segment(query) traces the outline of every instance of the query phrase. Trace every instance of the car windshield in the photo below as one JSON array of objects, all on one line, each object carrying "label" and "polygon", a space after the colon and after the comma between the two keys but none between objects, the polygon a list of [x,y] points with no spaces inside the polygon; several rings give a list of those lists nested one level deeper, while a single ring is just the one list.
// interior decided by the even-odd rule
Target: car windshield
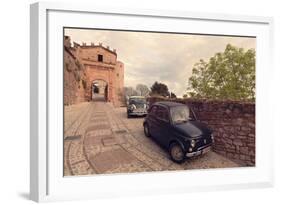
[{"label": "car windshield", "polygon": [[172,121],[177,124],[179,123],[183,123],[189,121],[191,117],[190,116],[190,111],[188,107],[186,106],[178,106],[174,107],[170,107],[172,108],[170,109]]},{"label": "car windshield", "polygon": [[129,104],[145,104],[146,102],[147,101],[143,98],[130,98],[129,100]]}]

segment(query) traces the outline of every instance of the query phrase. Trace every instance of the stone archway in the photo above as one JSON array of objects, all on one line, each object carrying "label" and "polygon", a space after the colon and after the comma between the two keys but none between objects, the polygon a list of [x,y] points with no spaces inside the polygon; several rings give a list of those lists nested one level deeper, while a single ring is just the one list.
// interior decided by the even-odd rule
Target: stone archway
[{"label": "stone archway", "polygon": [[95,79],[97,80],[93,80],[91,86],[91,100],[94,101],[108,101],[108,84],[105,80],[99,79]]}]

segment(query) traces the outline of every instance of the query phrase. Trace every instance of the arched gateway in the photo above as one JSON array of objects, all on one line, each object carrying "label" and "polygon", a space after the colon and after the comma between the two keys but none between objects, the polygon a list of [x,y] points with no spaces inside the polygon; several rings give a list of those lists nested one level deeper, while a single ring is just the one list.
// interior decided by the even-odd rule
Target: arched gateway
[{"label": "arched gateway", "polygon": [[[124,104],[124,95],[123,91],[124,83],[124,64],[117,60],[117,56],[116,49],[112,50],[108,47],[105,48],[102,44],[95,45],[95,44],[88,45],[84,43],[81,45],[74,42],[74,45],[71,50],[73,54],[77,59],[83,65],[85,69],[87,87],[85,92],[85,99],[88,101],[96,100],[103,101],[112,102],[116,106],[120,106]],[[69,40],[70,42],[70,37],[67,37]]]},{"label": "arched gateway", "polygon": [[90,98],[94,101],[107,101],[108,99],[108,83],[106,81],[99,79],[100,80],[95,80],[93,81],[91,86],[92,90],[92,98]]}]

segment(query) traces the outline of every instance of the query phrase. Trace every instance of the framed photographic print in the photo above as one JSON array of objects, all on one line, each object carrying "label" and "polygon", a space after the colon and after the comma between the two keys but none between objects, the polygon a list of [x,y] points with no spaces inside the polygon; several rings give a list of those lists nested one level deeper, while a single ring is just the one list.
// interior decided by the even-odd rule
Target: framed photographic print
[{"label": "framed photographic print", "polygon": [[272,58],[271,50],[272,42],[272,19],[267,17],[258,17],[195,13],[179,11],[167,11],[97,8],[93,5],[45,3],[31,4],[31,34],[30,38],[31,50],[31,180],[30,195],[32,200],[39,201],[65,200],[164,193],[258,187],[272,186],[273,178],[272,146],[273,141],[267,109],[269,102],[267,97],[270,86],[270,73]]}]

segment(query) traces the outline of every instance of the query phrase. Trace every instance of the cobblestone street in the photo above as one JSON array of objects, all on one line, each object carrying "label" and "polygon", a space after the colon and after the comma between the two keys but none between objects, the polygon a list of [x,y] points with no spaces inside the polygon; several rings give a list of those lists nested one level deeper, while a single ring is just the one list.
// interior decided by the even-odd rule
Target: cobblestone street
[{"label": "cobblestone street", "polygon": [[110,103],[100,102],[89,102],[65,107],[64,138],[64,176],[116,173],[141,172],[151,171],[201,169],[210,168],[237,167],[239,165],[214,152],[210,152],[204,155],[188,160],[182,164],[177,164],[171,161],[167,152],[160,147],[152,140],[144,135],[142,126],[143,118],[133,118],[127,119],[126,111],[126,107],[114,108]]}]

